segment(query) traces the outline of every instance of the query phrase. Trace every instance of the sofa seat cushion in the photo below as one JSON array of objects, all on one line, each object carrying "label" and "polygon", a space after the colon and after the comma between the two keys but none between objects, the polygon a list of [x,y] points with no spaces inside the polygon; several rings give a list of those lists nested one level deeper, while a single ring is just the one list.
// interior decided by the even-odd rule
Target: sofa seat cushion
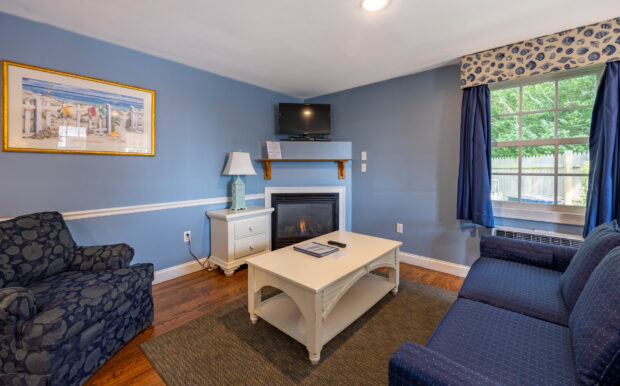
[{"label": "sofa seat cushion", "polygon": [[604,257],[614,248],[620,246],[620,227],[615,220],[610,222],[602,224],[595,228],[586,238],[583,243],[574,256],[560,280],[560,287],[562,295],[569,311],[571,312],[590,276],[594,270]]},{"label": "sofa seat cushion", "polygon": [[452,306],[435,331],[426,346],[459,364],[471,369],[501,384],[510,385],[569,385],[576,384],[576,372],[569,328],[468,299],[459,298]]},{"label": "sofa seat cushion", "polygon": [[[39,312],[35,317],[24,323],[22,334],[23,343],[31,347],[45,348],[49,349],[55,347],[87,329],[130,300],[128,296],[134,292],[132,287],[137,283],[138,279],[134,271],[128,268],[124,268],[111,271],[89,272],[68,271],[48,278],[30,287],[35,297]],[[98,333],[95,328],[92,333]]]},{"label": "sofa seat cushion", "polygon": [[554,270],[499,259],[483,257],[474,262],[459,293],[460,297],[482,302],[498,307],[562,325],[567,327],[569,315],[560,292],[559,281],[562,273]]}]

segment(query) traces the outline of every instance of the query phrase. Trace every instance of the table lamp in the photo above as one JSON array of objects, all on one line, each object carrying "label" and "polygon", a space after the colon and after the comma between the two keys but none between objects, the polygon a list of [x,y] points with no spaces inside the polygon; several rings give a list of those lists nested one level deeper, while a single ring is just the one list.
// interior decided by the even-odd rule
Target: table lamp
[{"label": "table lamp", "polygon": [[243,152],[231,152],[228,157],[228,161],[224,170],[223,175],[231,175],[235,176],[232,185],[232,201],[231,210],[240,210],[247,209],[245,202],[245,186],[243,180],[238,176],[243,175],[255,175],[256,173],[251,161],[249,153]]}]

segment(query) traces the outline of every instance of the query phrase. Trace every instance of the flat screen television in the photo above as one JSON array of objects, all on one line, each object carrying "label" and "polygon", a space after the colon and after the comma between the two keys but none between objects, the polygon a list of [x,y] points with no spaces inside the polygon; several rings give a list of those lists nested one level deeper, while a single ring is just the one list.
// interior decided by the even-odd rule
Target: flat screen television
[{"label": "flat screen television", "polygon": [[331,105],[327,104],[314,104],[292,103],[279,103],[278,112],[279,133],[284,134],[304,136],[321,135],[330,134],[331,128]]}]

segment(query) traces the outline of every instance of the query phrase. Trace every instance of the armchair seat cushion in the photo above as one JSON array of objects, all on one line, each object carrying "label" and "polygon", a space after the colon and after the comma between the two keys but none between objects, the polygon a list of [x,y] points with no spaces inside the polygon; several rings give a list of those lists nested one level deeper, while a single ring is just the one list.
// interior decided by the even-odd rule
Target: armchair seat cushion
[{"label": "armchair seat cushion", "polygon": [[568,327],[569,313],[562,297],[559,283],[562,272],[530,265],[492,258],[481,257],[472,265],[465,281],[459,293],[460,297],[481,302],[512,311],[562,325]]},{"label": "armchair seat cushion", "polygon": [[117,270],[93,272],[68,271],[47,278],[29,288],[35,297],[39,312],[35,317],[23,324],[22,339],[24,344],[31,347],[50,349],[55,347],[87,329],[129,301],[129,294],[135,293],[134,289],[140,277],[133,272],[132,268],[122,268]]},{"label": "armchair seat cushion", "polygon": [[562,385],[577,384],[575,362],[568,328],[524,315],[460,297],[452,306],[433,334],[426,347],[467,368],[471,369],[496,382],[507,385]]}]

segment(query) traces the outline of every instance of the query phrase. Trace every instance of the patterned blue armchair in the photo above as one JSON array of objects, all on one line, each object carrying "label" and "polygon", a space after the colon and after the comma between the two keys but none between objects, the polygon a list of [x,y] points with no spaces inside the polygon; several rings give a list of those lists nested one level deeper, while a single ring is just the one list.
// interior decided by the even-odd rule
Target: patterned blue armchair
[{"label": "patterned blue armchair", "polygon": [[153,264],[137,264],[129,266],[135,252],[126,244],[104,246],[80,247],[76,245],[60,213],[56,212],[45,212],[22,216],[0,223],[0,384],[21,385],[70,385],[83,383],[108,359],[125,344],[153,322],[152,284]]}]

